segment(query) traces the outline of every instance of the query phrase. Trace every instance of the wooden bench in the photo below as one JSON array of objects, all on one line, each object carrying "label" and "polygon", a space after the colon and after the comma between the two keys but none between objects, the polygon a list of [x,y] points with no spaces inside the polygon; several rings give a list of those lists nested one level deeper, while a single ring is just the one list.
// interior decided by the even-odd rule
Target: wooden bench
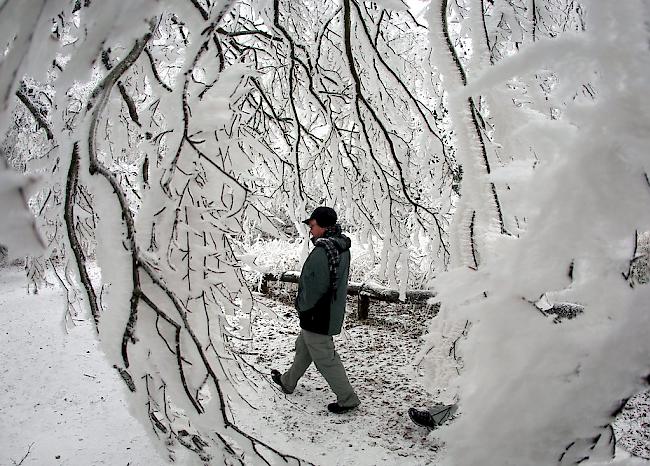
[{"label": "wooden bench", "polygon": [[[368,318],[370,303],[371,299],[385,302],[406,304],[413,303],[425,303],[431,298],[436,296],[436,292],[423,290],[407,290],[405,294],[405,300],[400,300],[400,294],[397,290],[386,288],[376,284],[371,284],[355,282],[349,282],[347,293],[352,296],[358,296],[358,304],[357,315],[360,320],[364,320]],[[269,293],[268,283],[272,281],[277,281],[291,283],[299,283],[300,272],[294,271],[288,271],[280,274],[267,273],[262,276],[260,291],[265,294]]]}]

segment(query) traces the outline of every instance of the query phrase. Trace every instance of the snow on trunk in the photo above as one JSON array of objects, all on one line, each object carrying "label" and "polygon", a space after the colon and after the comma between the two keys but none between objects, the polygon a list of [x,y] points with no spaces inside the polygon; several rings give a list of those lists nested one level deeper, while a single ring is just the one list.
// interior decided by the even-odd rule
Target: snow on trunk
[{"label": "snow on trunk", "polygon": [[485,243],[492,230],[496,231],[496,207],[490,194],[488,162],[484,156],[477,125],[475,125],[474,102],[471,95],[457,97],[457,91],[468,83],[467,74],[456,50],[455,38],[448,24],[448,2],[444,0],[432,2],[429,6],[430,38],[433,51],[433,62],[439,72],[448,96],[447,100],[454,139],[456,156],[462,171],[460,194],[449,231],[451,256],[450,267],[468,266],[476,268],[482,261],[482,256]]}]

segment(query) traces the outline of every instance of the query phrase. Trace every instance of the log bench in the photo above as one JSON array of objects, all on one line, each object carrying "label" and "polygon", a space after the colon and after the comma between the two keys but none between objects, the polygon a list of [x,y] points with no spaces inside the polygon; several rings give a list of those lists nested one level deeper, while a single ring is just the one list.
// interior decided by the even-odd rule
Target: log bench
[{"label": "log bench", "polygon": [[[372,284],[355,282],[348,282],[347,295],[358,297],[358,304],[357,315],[359,320],[366,320],[368,316],[371,299],[378,301],[403,304],[418,303],[425,304],[428,299],[436,296],[436,292],[423,290],[407,290],[405,294],[405,300],[400,300],[400,295],[398,290],[386,288],[376,284]],[[261,293],[267,294],[269,290],[268,285],[270,281],[276,281],[290,283],[299,283],[300,272],[294,271],[288,271],[280,274],[267,273],[263,275],[260,288]]]}]

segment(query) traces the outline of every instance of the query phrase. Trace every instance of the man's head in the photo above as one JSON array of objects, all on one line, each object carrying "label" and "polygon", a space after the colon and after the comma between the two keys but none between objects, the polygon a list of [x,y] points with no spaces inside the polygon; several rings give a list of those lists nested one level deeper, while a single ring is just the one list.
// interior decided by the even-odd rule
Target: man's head
[{"label": "man's head", "polygon": [[310,228],[310,232],[314,238],[319,238],[323,236],[327,230],[327,228],[336,225],[337,219],[337,215],[333,208],[322,206],[316,208],[308,219],[304,219],[303,223],[307,224]]}]

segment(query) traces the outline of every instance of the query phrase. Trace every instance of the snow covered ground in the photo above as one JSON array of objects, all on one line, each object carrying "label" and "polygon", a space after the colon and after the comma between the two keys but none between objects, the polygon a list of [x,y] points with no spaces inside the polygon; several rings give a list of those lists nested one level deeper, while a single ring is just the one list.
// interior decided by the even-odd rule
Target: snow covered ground
[{"label": "snow covered ground", "polygon": [[18,464],[25,457],[21,465],[150,465],[163,464],[142,426],[129,414],[124,398],[123,383],[116,372],[99,352],[92,324],[89,320],[82,321],[66,335],[63,324],[64,300],[60,287],[45,287],[36,295],[27,295],[24,270],[17,268],[0,268],[0,359],[2,363],[0,384],[0,466]]},{"label": "snow covered ground", "polygon": [[[290,306],[258,294],[258,313],[253,322],[253,341],[238,343],[248,362],[251,379],[256,381],[254,401],[256,416],[234,414],[239,424],[285,451],[296,453],[316,464],[411,465],[436,464],[444,452],[427,430],[413,425],[406,414],[407,407],[427,405],[429,397],[423,387],[407,375],[409,365],[418,348],[422,322],[431,317],[434,310],[417,307],[371,304],[370,319],[364,323],[354,318],[355,305],[351,303],[345,333],[337,338],[337,347],[351,380],[362,400],[362,406],[352,413],[338,416],[328,413],[325,407],[334,397],[314,367],[309,369],[293,395],[283,395],[267,376],[271,368],[285,369],[291,362],[293,342],[298,331],[297,322]],[[63,298],[59,287],[44,288],[38,295],[26,295],[23,271],[19,268],[0,268],[0,356],[3,361],[0,382],[0,465],[33,465],[151,465],[164,464],[143,428],[129,413],[125,401],[124,386],[116,371],[108,366],[97,347],[90,321],[83,320],[66,335],[63,324]],[[648,392],[632,401],[622,415],[616,430],[623,444],[637,455],[650,459]]]},{"label": "snow covered ground", "polygon": [[[363,403],[358,409],[346,415],[332,415],[326,409],[327,403],[335,401],[335,397],[314,366],[310,367],[292,395],[284,395],[274,386],[274,396],[270,399],[261,398],[257,407],[264,422],[253,422],[247,427],[266,439],[270,432],[280,432],[287,440],[298,439],[312,444],[305,458],[317,464],[353,464],[357,465],[390,464],[414,465],[435,463],[439,448],[434,439],[428,437],[429,430],[413,425],[405,411],[412,406],[426,406],[432,400],[423,387],[409,378],[408,368],[419,347],[419,337],[424,327],[420,324],[433,316],[433,308],[402,306],[388,306],[375,302],[371,303],[370,318],[364,323],[355,318],[356,302],[349,300],[345,327],[345,332],[335,339],[337,350],[345,366],[350,380]],[[295,313],[291,306],[257,295],[259,308],[266,306],[266,311],[253,322],[254,342],[242,345],[242,350],[250,354],[249,361],[257,370],[267,375],[273,367],[283,371],[291,364],[294,353],[293,347],[299,329]]]}]

